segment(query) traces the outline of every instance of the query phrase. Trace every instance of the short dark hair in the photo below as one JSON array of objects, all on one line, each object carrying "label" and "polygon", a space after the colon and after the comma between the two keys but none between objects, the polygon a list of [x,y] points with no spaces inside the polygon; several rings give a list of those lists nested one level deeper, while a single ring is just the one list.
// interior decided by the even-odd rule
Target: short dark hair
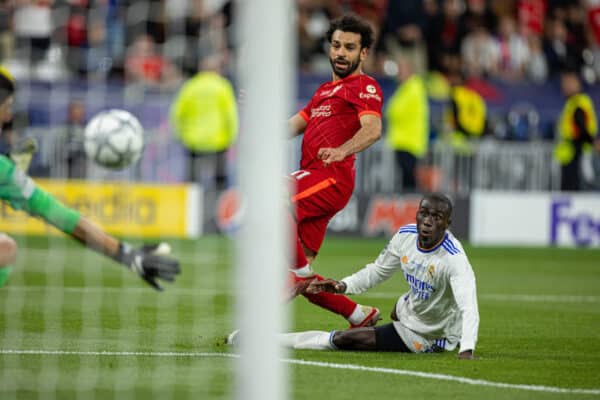
[{"label": "short dark hair", "polygon": [[326,34],[327,41],[331,44],[333,33],[337,30],[345,32],[350,32],[360,34],[361,38],[361,48],[370,48],[373,43],[373,30],[369,23],[355,15],[350,14],[342,16],[331,21],[330,26]]},{"label": "short dark hair", "polygon": [[448,215],[449,219],[452,215],[453,209],[453,204],[449,197],[446,195],[442,193],[438,192],[434,192],[432,193],[424,194],[423,199],[427,199],[435,201],[441,203],[445,204],[446,207],[448,212]]}]

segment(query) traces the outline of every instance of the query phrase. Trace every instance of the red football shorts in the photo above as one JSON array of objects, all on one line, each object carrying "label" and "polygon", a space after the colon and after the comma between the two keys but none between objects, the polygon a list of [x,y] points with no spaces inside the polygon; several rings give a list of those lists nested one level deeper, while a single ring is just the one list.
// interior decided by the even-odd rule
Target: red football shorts
[{"label": "red football shorts", "polygon": [[345,207],[351,197],[354,187],[354,177],[334,173],[334,167],[314,170],[298,170],[289,175],[296,183],[295,193],[291,197],[291,201],[296,211],[297,233],[304,246],[317,253],[324,239],[328,223],[334,215]]}]

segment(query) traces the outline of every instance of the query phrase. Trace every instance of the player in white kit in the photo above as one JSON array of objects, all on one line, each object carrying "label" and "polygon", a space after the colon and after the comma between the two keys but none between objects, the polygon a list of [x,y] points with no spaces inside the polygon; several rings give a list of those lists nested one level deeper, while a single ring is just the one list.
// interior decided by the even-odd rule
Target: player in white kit
[{"label": "player in white kit", "polygon": [[397,232],[375,261],[352,275],[338,281],[334,280],[313,281],[306,290],[312,293],[323,291],[348,294],[359,294],[384,281],[397,272],[402,272],[410,289],[398,299],[391,314],[392,323],[380,326],[328,332],[314,331],[283,334],[283,340],[286,345],[298,349],[334,349],[375,351],[424,352],[452,351],[459,345],[459,358],[472,359],[478,335],[479,318],[474,273],[460,242],[447,229],[451,221],[452,203],[444,194],[427,194],[422,198],[416,217],[417,224],[406,225]]}]

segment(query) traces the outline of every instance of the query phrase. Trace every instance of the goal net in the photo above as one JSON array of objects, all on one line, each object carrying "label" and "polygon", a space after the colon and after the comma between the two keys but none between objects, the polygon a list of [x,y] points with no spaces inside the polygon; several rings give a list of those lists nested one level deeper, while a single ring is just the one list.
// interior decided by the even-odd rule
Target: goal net
[{"label": "goal net", "polygon": [[[289,103],[291,75],[290,46],[286,38],[291,27],[290,2],[257,1],[252,8],[229,1],[54,1],[17,2],[17,6],[0,8],[0,41],[1,63],[17,81],[14,122],[3,128],[0,146],[8,147],[25,137],[35,137],[40,145],[28,171],[38,185],[71,207],[90,217],[108,232],[132,244],[168,242],[182,266],[182,274],[160,294],[122,266],[86,248],[61,233],[3,203],[0,230],[15,239],[20,249],[6,286],[0,288],[0,399],[210,398],[285,399],[285,372],[277,362],[281,352],[270,337],[283,326],[280,299],[286,241],[280,186],[284,160],[282,149]],[[182,87],[201,69],[215,67],[233,84],[237,104],[239,88],[243,85],[246,104],[240,111],[240,140],[215,151],[199,151],[186,147],[173,128],[173,105]],[[144,153],[138,162],[120,171],[104,170],[86,157],[82,149],[84,125],[98,112],[112,108],[128,110],[140,120],[146,132]],[[242,327],[246,340],[238,351],[223,344],[228,331]],[[270,30],[256,22],[263,18],[275,21]],[[244,203],[244,227],[240,229],[240,202]],[[250,274],[263,280],[252,283]],[[266,152],[280,157],[262,157]]]}]

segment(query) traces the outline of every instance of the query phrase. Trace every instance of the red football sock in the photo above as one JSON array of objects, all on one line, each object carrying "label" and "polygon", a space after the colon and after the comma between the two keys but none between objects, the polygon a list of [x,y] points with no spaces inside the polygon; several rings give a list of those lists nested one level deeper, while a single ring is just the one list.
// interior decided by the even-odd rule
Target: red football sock
[{"label": "red football sock", "polygon": [[292,215],[288,214],[290,227],[293,234],[292,241],[295,243],[292,243],[292,248],[293,250],[295,245],[295,253],[293,259],[292,269],[299,269],[304,267],[308,265],[308,261],[305,255],[304,250],[302,243],[299,238],[297,231],[297,227],[295,219]]},{"label": "red football sock", "polygon": [[304,267],[308,265],[308,261],[305,255],[303,247],[300,240],[299,240],[297,236],[296,237],[296,247],[295,254],[294,263],[292,267],[294,269],[299,269]]},{"label": "red football sock", "polygon": [[[358,304],[344,295],[325,292],[322,292],[317,294],[312,294],[302,293],[310,302],[330,311],[342,316],[347,319],[352,314]],[[321,275],[316,274],[315,277],[319,280],[325,280]]]}]

